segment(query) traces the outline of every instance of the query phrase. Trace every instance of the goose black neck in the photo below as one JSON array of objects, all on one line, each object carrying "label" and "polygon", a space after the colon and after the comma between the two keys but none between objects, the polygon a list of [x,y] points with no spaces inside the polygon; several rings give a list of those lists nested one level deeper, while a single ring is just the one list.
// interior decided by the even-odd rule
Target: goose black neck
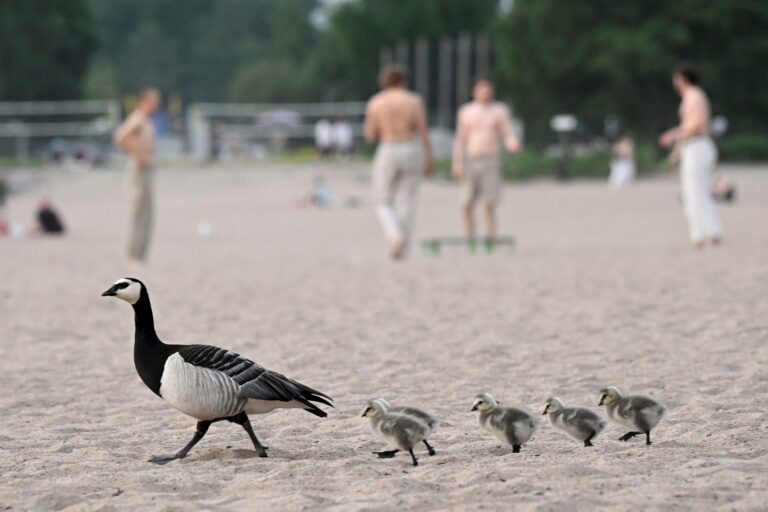
[{"label": "goose black neck", "polygon": [[142,290],[139,300],[133,306],[135,314],[135,334],[137,343],[147,343],[151,344],[160,343],[155,331],[153,315],[149,298],[145,290]]}]

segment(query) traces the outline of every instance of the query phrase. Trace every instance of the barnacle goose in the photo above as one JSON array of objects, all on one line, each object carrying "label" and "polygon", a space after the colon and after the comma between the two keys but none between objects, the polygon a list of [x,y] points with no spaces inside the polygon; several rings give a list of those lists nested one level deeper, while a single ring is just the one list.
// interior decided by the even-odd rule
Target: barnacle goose
[{"label": "barnacle goose", "polygon": [[332,406],[331,397],[277,373],[273,372],[246,358],[225,349],[203,345],[172,345],[163,343],[156,334],[149,296],[145,285],[136,278],[123,278],[114,283],[102,296],[115,296],[132,304],[135,314],[134,364],[143,382],[156,394],[184,413],[198,420],[196,431],[190,442],[174,455],[152,457],[150,461],[161,465],[185,457],[192,447],[202,439],[212,423],[225,420],[242,426],[248,434],[259,456],[267,457],[267,449],[259,441],[253,431],[247,414],[266,413],[279,408],[301,408],[319,417],[328,415],[313,402]]},{"label": "barnacle goose", "polygon": [[470,412],[479,411],[478,422],[481,427],[492,434],[500,441],[511,446],[513,453],[519,453],[523,444],[529,440],[538,427],[538,421],[525,411],[516,408],[503,406],[489,393],[480,393],[475,398]]},{"label": "barnacle goose", "polygon": [[666,406],[658,401],[644,396],[636,395],[626,396],[614,385],[601,390],[601,398],[598,405],[606,407],[609,418],[614,422],[631,430],[618,439],[622,441],[628,441],[637,435],[646,434],[646,445],[651,445],[650,432],[655,428],[666,412]]},{"label": "barnacle goose", "polygon": [[434,451],[426,440],[432,430],[432,426],[416,416],[391,411],[387,401],[379,399],[369,400],[362,413],[362,417],[368,417],[371,422],[371,429],[385,441],[397,449],[393,450],[374,452],[380,459],[393,458],[400,450],[409,452],[413,466],[418,466],[418,461],[414,454],[413,450],[416,445],[423,442],[428,448],[430,455],[434,455]]},{"label": "barnacle goose", "polygon": [[566,433],[573,438],[584,443],[585,448],[593,446],[592,441],[607,427],[607,422],[601,418],[595,413],[589,409],[578,407],[566,407],[562,400],[556,397],[550,397],[546,402],[543,415],[549,414],[552,425],[556,428]]}]

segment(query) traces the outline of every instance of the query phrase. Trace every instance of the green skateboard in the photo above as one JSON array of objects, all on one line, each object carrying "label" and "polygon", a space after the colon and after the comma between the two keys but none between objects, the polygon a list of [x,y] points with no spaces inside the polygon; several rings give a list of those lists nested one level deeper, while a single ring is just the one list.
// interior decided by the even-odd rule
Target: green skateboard
[{"label": "green skateboard", "polygon": [[441,252],[443,247],[452,246],[467,247],[469,251],[474,254],[481,250],[489,254],[493,252],[498,248],[505,248],[513,252],[515,245],[515,239],[512,237],[499,237],[492,239],[480,238],[482,239],[457,238],[444,237],[442,238],[435,238],[425,239],[421,241],[422,250],[426,253],[431,255],[438,256]]}]

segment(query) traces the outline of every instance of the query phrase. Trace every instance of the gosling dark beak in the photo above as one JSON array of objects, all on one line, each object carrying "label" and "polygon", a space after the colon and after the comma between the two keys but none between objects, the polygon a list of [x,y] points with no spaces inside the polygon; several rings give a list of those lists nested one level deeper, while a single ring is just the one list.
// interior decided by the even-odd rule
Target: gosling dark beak
[{"label": "gosling dark beak", "polygon": [[371,410],[371,408],[369,407],[365,409],[362,414],[361,417],[366,417],[366,416]]},{"label": "gosling dark beak", "polygon": [[470,412],[474,412],[478,410],[478,409],[477,405],[475,405],[471,408]]},{"label": "gosling dark beak", "polygon": [[107,296],[116,296],[117,294],[117,289],[114,285],[108,289],[101,294],[102,297]]},{"label": "gosling dark beak", "polygon": [[602,396],[598,405],[599,406],[603,406],[604,404],[604,402],[605,396]]},{"label": "gosling dark beak", "polygon": [[543,412],[542,415],[547,415],[548,413],[548,407],[546,407]]}]

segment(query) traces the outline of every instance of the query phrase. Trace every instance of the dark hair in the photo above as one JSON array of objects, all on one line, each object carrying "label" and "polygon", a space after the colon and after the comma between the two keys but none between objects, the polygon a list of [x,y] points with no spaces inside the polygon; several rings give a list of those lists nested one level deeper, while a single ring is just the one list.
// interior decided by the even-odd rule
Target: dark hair
[{"label": "dark hair", "polygon": [[697,68],[693,63],[689,62],[680,62],[674,69],[673,73],[681,75],[685,80],[694,85],[698,84],[700,80],[700,76],[699,72]]},{"label": "dark hair", "polygon": [[382,88],[405,85],[408,79],[408,72],[404,67],[398,64],[391,64],[382,69],[379,75],[379,83]]}]

